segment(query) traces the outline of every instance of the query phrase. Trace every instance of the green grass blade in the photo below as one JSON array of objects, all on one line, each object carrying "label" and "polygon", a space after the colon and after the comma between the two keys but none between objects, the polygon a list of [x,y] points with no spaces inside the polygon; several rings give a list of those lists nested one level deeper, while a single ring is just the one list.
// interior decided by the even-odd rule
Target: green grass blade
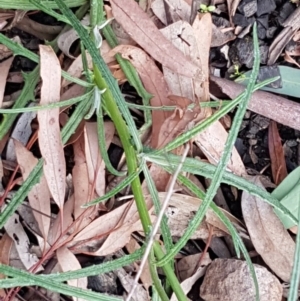
[{"label": "green grass blade", "polygon": [[[55,0],[61,11],[69,20],[74,28],[78,34],[85,47],[89,52],[91,56],[94,63],[98,69],[101,74],[98,75],[95,73],[95,76],[103,77],[111,91],[112,95],[118,106],[123,116],[126,121],[135,144],[136,149],[141,151],[142,146],[139,135],[132,117],[125,103],[124,97],[122,95],[115,79],[114,79],[99,52],[90,38],[87,32],[71,10],[66,7],[65,3],[61,0]],[[93,70],[95,72],[98,70]]]},{"label": "green grass blade", "polygon": [[[0,33],[0,43],[4,45],[10,49],[14,54],[14,55],[18,55],[23,56],[31,60],[36,63],[39,63],[39,56],[36,54],[27,49],[21,45],[13,41],[12,41],[4,35]],[[93,86],[91,84],[77,78],[75,78],[68,74],[66,71],[62,70],[62,76],[67,80],[82,86],[85,87],[89,87]]]},{"label": "green grass blade", "polygon": [[27,0],[38,9],[42,11],[46,11],[48,15],[50,15],[58,20],[67,24],[69,24],[69,20],[62,15],[54,11],[49,5],[49,1],[45,2],[47,3],[37,0]]},{"label": "green grass blade", "polygon": [[[11,280],[11,287],[17,287],[21,284],[28,283],[27,286],[39,286],[52,291],[62,294],[79,298],[90,301],[98,300],[101,301],[119,301],[123,298],[118,298],[103,294],[81,289],[54,281],[52,279],[48,279],[39,275],[35,275],[25,271],[20,270],[4,265],[0,264],[0,272],[8,276],[17,278]],[[1,280],[0,283],[1,286]]]},{"label": "green grass blade", "polygon": [[[177,137],[162,149],[156,151],[156,153],[159,153],[168,152],[180,146],[189,141],[198,133],[204,130],[208,127],[213,123],[221,118],[231,111],[237,105],[243,100],[246,94],[246,91],[245,91],[235,99],[231,101],[231,102],[224,106],[216,112],[210,117],[204,120],[204,121],[197,125],[187,132]],[[255,91],[279,78],[277,77],[274,78],[266,80],[261,83],[257,84],[254,88],[253,91]]]},{"label": "green grass blade", "polygon": [[[297,224],[297,219],[290,213],[286,207],[282,206],[278,199],[277,199],[265,190],[258,187],[246,179],[244,178],[225,171],[224,175],[221,182],[245,191],[251,194],[258,197],[266,202],[284,214],[289,216],[292,221]],[[182,171],[212,179],[213,176],[216,170],[216,166],[191,158],[186,158],[182,168]],[[157,164],[165,169],[170,168],[174,169],[178,165],[180,161],[180,157],[172,154],[167,155],[168,159],[167,161],[164,154],[155,155],[157,154],[146,153],[148,154],[141,154],[141,157],[147,161]]]},{"label": "green grass blade", "polygon": [[[39,67],[36,67],[33,71],[28,74],[23,73],[25,83],[20,95],[19,96],[15,102],[13,106],[14,109],[21,108],[22,108],[27,105],[29,101],[33,101],[35,99],[34,92],[35,86],[37,85],[39,78]],[[15,121],[18,115],[19,114],[8,114],[4,113],[2,119],[0,126],[0,140],[4,139],[3,138],[8,132]]]},{"label": "green grass blade", "polygon": [[59,108],[76,104],[82,101],[90,101],[93,92],[92,90],[80,96],[76,97],[66,100],[46,105],[42,105],[29,107],[21,108],[1,109],[0,108],[0,113],[3,114],[10,114],[8,115],[19,113],[30,112],[44,110],[48,109]]},{"label": "green grass blade", "polygon": [[[38,8],[28,0],[0,0],[0,7],[3,9],[10,9],[29,10],[37,10]],[[69,7],[75,7],[80,6],[86,3],[88,1],[86,0],[64,0],[66,5]],[[58,7],[55,1],[49,0],[41,0],[40,3],[44,6],[51,9],[57,9]]]},{"label": "green grass blade", "polygon": [[[126,172],[121,172],[115,169],[112,165],[107,153],[106,146],[105,130],[103,118],[102,107],[100,104],[97,114],[97,126],[98,142],[101,155],[105,163],[105,166],[110,173],[116,176],[120,177],[126,175]],[[99,93],[98,90],[97,93]]]},{"label": "green grass blade", "polygon": [[[153,203],[155,207],[155,210],[157,217],[159,213],[161,208],[160,200],[158,194],[155,184],[152,178],[148,168],[146,164],[144,162],[143,167],[143,172]],[[172,249],[173,245],[172,238],[170,230],[168,226],[168,220],[166,216],[164,216],[161,222],[161,233],[163,237],[164,244],[167,252]],[[172,265],[173,267],[173,262]]]},{"label": "green grass blade", "polygon": [[114,196],[126,187],[131,184],[131,183],[135,178],[139,176],[139,175],[142,170],[142,166],[140,166],[138,170],[134,173],[128,176],[122,181],[114,188],[106,194],[105,195],[94,200],[93,201],[82,206],[82,208],[87,208],[87,207],[95,205],[101,202],[103,202]]}]

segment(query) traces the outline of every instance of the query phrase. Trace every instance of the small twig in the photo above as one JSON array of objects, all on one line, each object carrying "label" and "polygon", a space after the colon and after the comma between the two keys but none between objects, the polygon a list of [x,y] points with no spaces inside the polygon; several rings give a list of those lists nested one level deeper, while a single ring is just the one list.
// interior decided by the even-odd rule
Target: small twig
[{"label": "small twig", "polygon": [[127,297],[125,301],[130,301],[138,284],[138,281],[142,273],[144,267],[148,259],[148,257],[151,251],[153,243],[154,243],[155,237],[159,229],[160,225],[161,222],[170,199],[173,193],[177,178],[179,174],[186,157],[190,148],[189,143],[187,143],[185,148],[180,162],[173,176],[166,196],[161,209],[154,226],[150,234],[147,246],[144,254],[138,271],[135,277],[133,285],[130,292]]}]

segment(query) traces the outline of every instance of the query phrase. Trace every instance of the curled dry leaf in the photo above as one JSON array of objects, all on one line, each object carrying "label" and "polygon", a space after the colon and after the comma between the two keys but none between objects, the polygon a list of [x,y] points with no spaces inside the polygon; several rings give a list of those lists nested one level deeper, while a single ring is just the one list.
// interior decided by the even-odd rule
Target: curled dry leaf
[{"label": "curled dry leaf", "polygon": [[[66,168],[63,147],[60,133],[59,118],[59,108],[55,108],[50,110],[41,110],[37,113],[39,125],[38,137],[40,150],[44,161],[44,173],[51,193],[54,200],[60,209],[62,211],[64,202],[66,185],[65,182]],[[41,65],[40,70],[42,81],[43,81],[41,89],[41,99],[40,104],[43,105],[58,102],[60,98],[61,69],[57,58],[52,48],[48,46],[40,45],[40,51]]]},{"label": "curled dry leaf", "polygon": [[[251,301],[255,300],[255,292],[254,283],[248,267],[245,261],[230,259],[215,259],[210,265],[207,270],[202,284],[200,288],[200,296],[206,301],[224,300],[225,301]],[[282,301],[282,287],[278,279],[265,268],[261,266],[254,264],[254,267],[259,287],[259,301]]]},{"label": "curled dry leaf", "polygon": [[6,81],[9,71],[10,68],[14,58],[13,56],[0,63],[0,71],[1,69],[0,77],[0,108],[2,107],[3,99],[6,85]]},{"label": "curled dry leaf", "polygon": [[16,161],[16,153],[15,149],[14,140],[18,140],[19,141],[24,145],[26,145],[30,138],[32,134],[32,128],[31,124],[32,120],[36,117],[37,113],[33,111],[31,112],[27,112],[22,114],[15,125],[13,130],[11,134],[10,133],[10,138],[7,144],[6,153],[6,159],[11,161],[14,162]]},{"label": "curled dry leaf", "polygon": [[268,143],[271,162],[271,166],[273,179],[276,185],[280,184],[287,175],[287,171],[284,153],[283,147],[281,141],[276,123],[276,122],[271,120],[270,123],[268,131]]},{"label": "curled dry leaf", "polygon": [[[56,251],[57,259],[61,268],[62,272],[73,271],[82,269],[81,268],[81,266],[74,254],[65,247],[61,247]],[[72,286],[84,289],[88,288],[87,287],[87,277],[83,277],[85,278],[73,279],[67,281],[70,286]],[[73,297],[73,300],[78,301],[86,300],[79,298]]]},{"label": "curled dry leaf", "polygon": [[126,6],[123,0],[111,0],[112,11],[115,18],[132,38],[134,40],[157,61],[161,63],[163,66],[167,67],[177,73],[193,78],[199,78],[201,81],[203,77],[203,73],[200,66],[196,66],[192,61],[185,57],[183,53],[175,47],[173,46],[171,42],[167,40],[157,28],[146,13],[142,10],[134,0],[126,1]]},{"label": "curled dry leaf", "polygon": [[31,19],[27,16],[24,16],[21,21],[16,23],[17,24],[13,27],[16,27],[21,30],[31,34],[41,40],[46,40],[50,41],[54,39],[56,35],[60,33],[62,29],[62,26],[59,26],[47,25],[39,23]]},{"label": "curled dry leaf", "polygon": [[[32,188],[28,194],[28,199],[31,206],[33,210],[32,212],[38,224],[40,230],[44,239],[47,240],[50,224],[50,217],[51,213],[50,204],[50,192],[44,175],[42,175],[39,182],[35,185]],[[38,162],[38,159],[34,157],[32,153],[23,146],[19,141],[15,140],[15,149],[17,157],[17,160],[20,166],[22,173],[24,182],[28,177]]]},{"label": "curled dry leaf", "polygon": [[[251,195],[247,192],[244,191],[242,197],[242,210],[244,219],[252,242],[256,250],[260,255],[271,270],[284,281],[289,282],[293,265],[293,261],[295,249],[295,243],[277,216],[274,212],[272,207],[261,199]],[[258,177],[254,177],[252,181],[254,184],[262,188],[264,188]]]}]

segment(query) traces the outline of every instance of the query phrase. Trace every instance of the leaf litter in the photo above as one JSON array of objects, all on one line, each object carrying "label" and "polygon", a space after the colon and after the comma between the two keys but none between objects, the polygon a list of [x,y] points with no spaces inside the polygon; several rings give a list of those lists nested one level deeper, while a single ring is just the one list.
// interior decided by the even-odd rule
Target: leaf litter
[{"label": "leaf litter", "polygon": [[[62,272],[81,270],[89,256],[110,258],[124,248],[131,254],[142,247],[146,240],[136,203],[128,192],[110,204],[103,202],[93,207],[85,207],[88,203],[108,193],[108,177],[112,177],[100,151],[97,124],[93,115],[90,121],[82,120],[70,139],[67,147],[63,145],[60,129],[67,124],[73,108],[66,105],[63,114],[59,107],[38,111],[36,121],[33,116],[27,120],[27,127],[32,128],[25,140],[11,135],[17,162],[23,179],[12,177],[13,182],[0,193],[7,194],[16,184],[25,182],[38,164],[37,156],[43,158],[43,174],[27,195],[37,227],[35,232],[20,211],[12,214],[4,226],[6,232],[0,242],[8,253],[1,255],[1,263],[10,264],[7,254],[12,254],[15,249],[24,269],[36,273],[48,268],[47,259],[56,258]],[[210,102],[212,87],[216,86],[231,98],[235,98],[243,89],[240,85],[210,76],[209,57],[211,48],[225,44],[236,37],[229,26],[224,30],[216,25],[210,13],[197,13],[195,19],[191,20],[191,2],[181,0],[163,1],[157,0],[147,2],[144,12],[136,2],[130,0],[125,6],[121,0],[110,0],[111,11],[115,19],[112,26],[121,42],[118,47],[111,47],[108,40],[104,40],[99,51],[120,86],[126,81],[121,62],[115,55],[119,54],[134,66],[147,92],[152,95],[150,101],[152,120],[151,134],[145,146],[160,150],[181,135],[203,122],[220,109],[201,106]],[[242,197],[242,215],[233,216],[228,205],[208,210],[201,224],[191,237],[191,241],[202,240],[213,250],[211,238],[228,240],[231,233],[224,223],[224,215],[248,244],[249,251],[254,249],[264,261],[264,265],[273,271],[276,276],[269,274],[264,267],[255,265],[262,300],[281,300],[282,288],[276,277],[290,283],[295,247],[295,242],[286,229],[294,225],[281,211],[274,213],[272,207],[257,197],[244,191]],[[204,300],[253,300],[255,292],[248,269],[244,261],[211,259],[208,253],[195,251],[188,254],[180,252],[175,262],[184,295],[190,297],[189,292],[196,286]],[[72,29],[59,36],[58,45],[63,54],[59,59],[50,46],[39,45],[41,86],[37,86],[34,96],[40,95],[40,105],[54,104],[84,94],[86,90],[69,80],[60,78],[63,67],[74,78],[87,79],[81,55],[70,50],[79,35]],[[282,97],[260,91],[254,93],[249,106],[250,110],[275,120],[270,123],[268,138],[273,182],[280,187],[273,194],[288,209],[299,206],[298,202],[290,202],[298,191],[296,185],[291,187],[292,193],[284,197],[280,185],[287,176],[286,161],[275,121],[299,129],[299,106]],[[168,228],[174,241],[183,236],[197,210],[201,207],[202,199],[178,184],[170,199],[166,213]],[[217,165],[223,153],[228,134],[221,121],[216,121],[189,141],[193,146],[190,156]],[[38,28],[36,23],[23,14],[12,26],[24,28],[31,26],[36,27],[26,31],[41,39],[54,38],[61,29],[57,26],[45,26]],[[153,163],[150,167],[150,173],[157,190],[157,200],[162,204],[165,198],[172,175]],[[263,188],[257,177],[246,177],[248,171],[238,148],[233,150],[227,170],[236,175],[247,178],[257,186]],[[151,300],[149,287],[153,286],[149,260],[132,300]],[[136,261],[134,269],[120,267],[114,271],[123,288],[123,293],[130,294],[134,281],[133,273],[140,267]],[[104,125],[106,151],[110,154],[116,147],[117,133],[107,114]],[[151,223],[155,223],[156,217],[151,190],[144,181],[143,190]],[[3,100],[8,73],[14,57],[2,61],[4,71],[0,80]],[[88,277],[76,279],[67,279],[68,285],[87,290]],[[239,7],[239,1],[227,2],[230,22]],[[12,152],[8,146],[4,164],[4,172],[15,158],[9,156]],[[34,235],[39,247],[36,253],[27,247],[33,242],[28,232]],[[270,60],[274,60],[282,51],[282,42],[271,54]],[[283,25],[297,30],[299,26],[290,18]],[[184,173],[205,192],[200,179]],[[31,149],[32,141],[27,140],[37,131],[38,143]],[[87,67],[91,70],[95,67],[87,50]],[[180,156],[184,148],[178,147],[172,152]],[[275,104],[279,107],[278,112],[268,109]],[[197,280],[204,276],[204,282],[200,287]],[[66,185],[67,177],[71,179],[70,189]],[[232,258],[237,255],[228,245]],[[238,286],[242,278],[247,287]],[[84,298],[72,296],[74,300],[84,300]],[[265,107],[259,104],[262,98],[265,102]],[[1,296],[9,296],[5,291],[1,291]],[[171,300],[179,300],[173,293]],[[231,32],[231,37],[226,36],[225,32]],[[300,180],[295,176],[293,184]],[[236,293],[240,290],[242,299]],[[289,55],[299,55],[285,51]],[[141,121],[135,116],[137,124]],[[172,110],[163,110],[171,106]]]}]

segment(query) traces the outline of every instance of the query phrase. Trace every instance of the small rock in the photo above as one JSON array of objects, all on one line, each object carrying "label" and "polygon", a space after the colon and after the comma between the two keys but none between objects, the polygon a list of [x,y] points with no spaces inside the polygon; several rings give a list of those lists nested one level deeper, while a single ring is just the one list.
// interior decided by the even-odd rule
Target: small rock
[{"label": "small rock", "polygon": [[274,0],[258,0],[257,5],[257,12],[256,14],[258,17],[264,14],[268,14],[272,12],[276,9],[276,4]]},{"label": "small rock", "polygon": [[[278,67],[279,66],[274,65],[272,66],[264,66],[259,69],[259,73],[257,78],[257,82],[261,82],[267,79],[273,78],[279,76],[280,76],[280,71]],[[275,88],[281,88],[282,86],[282,81],[281,76],[279,79],[266,86],[277,89]]]},{"label": "small rock", "polygon": [[279,24],[282,25],[283,23],[294,11],[296,9],[295,4],[289,1],[288,1],[284,3],[279,10],[279,13],[277,19]]},{"label": "small rock", "polygon": [[246,18],[253,16],[257,11],[257,1],[255,0],[243,0],[245,1],[241,1],[240,6],[239,4],[238,9]]},{"label": "small rock", "polygon": [[[251,301],[255,300],[255,289],[253,281],[246,262],[240,260],[228,259],[215,259],[210,265],[207,270],[202,284],[200,288],[200,297],[207,301],[214,301],[218,300],[227,301]],[[261,266],[254,264],[254,267],[258,281],[260,294],[260,301],[281,301],[283,289],[278,279],[265,268]]]},{"label": "small rock", "polygon": [[233,20],[232,18],[234,24],[238,26],[245,27],[251,24],[253,24],[254,20],[254,18],[246,18],[244,15],[237,13],[233,16]]},{"label": "small rock", "polygon": [[271,27],[269,27],[266,32],[266,36],[268,39],[272,39],[274,36],[277,30],[277,27],[273,26]]}]

